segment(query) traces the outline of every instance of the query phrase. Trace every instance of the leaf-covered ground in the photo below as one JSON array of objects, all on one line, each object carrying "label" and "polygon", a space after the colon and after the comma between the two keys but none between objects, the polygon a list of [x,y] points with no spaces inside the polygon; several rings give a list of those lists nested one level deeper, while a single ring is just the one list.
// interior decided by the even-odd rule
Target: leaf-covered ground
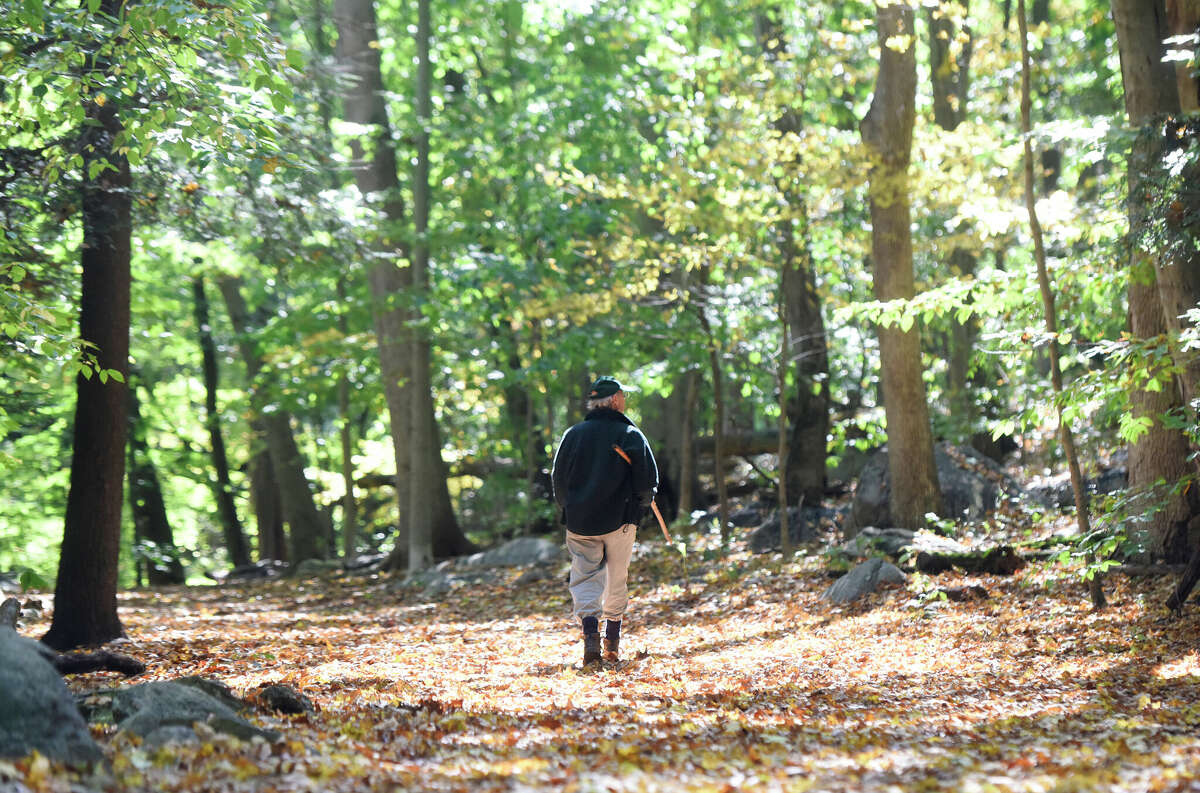
[{"label": "leaf-covered ground", "polygon": [[[118,789],[168,791],[561,790],[565,791],[882,790],[1200,790],[1200,617],[1192,606],[1181,620],[1165,621],[1160,606],[1168,584],[1115,578],[1108,582],[1111,607],[1096,615],[1075,575],[1058,567],[1031,566],[1012,578],[941,576],[939,585],[980,583],[992,594],[986,601],[923,603],[905,588],[882,592],[851,608],[831,608],[818,599],[829,582],[817,558],[781,565],[744,556],[693,568],[690,588],[678,586],[677,561],[655,550],[634,561],[634,599],[620,664],[591,673],[579,670],[581,647],[562,580],[458,590],[434,602],[385,578],[343,578],[131,593],[121,599],[129,641],[115,648],[148,661],[147,680],[199,675],[223,680],[243,695],[266,683],[286,683],[308,695],[320,708],[316,716],[281,718],[259,713],[252,718],[285,732],[284,742],[248,744],[214,735],[199,745],[149,749],[98,729]],[[98,784],[36,759],[0,765],[3,789],[65,790]],[[118,680],[100,673],[70,680],[74,690],[114,685]],[[23,629],[39,636],[45,624]]]}]

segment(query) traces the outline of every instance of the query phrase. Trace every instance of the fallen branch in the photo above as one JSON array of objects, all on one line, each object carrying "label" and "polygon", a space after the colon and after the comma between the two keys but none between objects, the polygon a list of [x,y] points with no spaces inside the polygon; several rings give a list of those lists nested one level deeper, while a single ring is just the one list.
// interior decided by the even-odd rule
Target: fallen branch
[{"label": "fallen branch", "polygon": [[60,674],[79,674],[100,671],[114,671],[122,673],[127,677],[143,673],[147,668],[145,663],[132,657],[101,650],[87,653],[59,654],[52,662]]},{"label": "fallen branch", "polygon": [[[128,677],[143,673],[147,668],[145,663],[135,658],[103,650],[84,653],[54,653],[50,648],[46,648],[45,655],[61,675],[78,674],[96,671],[117,671]],[[0,626],[16,629],[21,607],[18,599],[10,597],[0,604]]]}]

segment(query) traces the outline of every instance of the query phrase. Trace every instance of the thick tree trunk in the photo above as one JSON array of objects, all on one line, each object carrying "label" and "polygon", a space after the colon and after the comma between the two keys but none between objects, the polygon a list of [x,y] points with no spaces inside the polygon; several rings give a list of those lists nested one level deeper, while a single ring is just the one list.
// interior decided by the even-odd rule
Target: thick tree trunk
[{"label": "thick tree trunk", "polygon": [[[938,7],[929,9],[929,41],[931,82],[935,123],[946,132],[954,132],[966,117],[970,77],[970,62],[973,46],[971,31],[967,24],[968,0],[944,0]],[[971,360],[979,326],[978,320],[973,316],[961,322],[951,317],[948,344],[946,387],[946,404],[953,431],[959,444],[970,444],[975,431],[977,409],[969,382]],[[945,259],[949,277],[971,276],[976,270],[976,256],[966,248],[954,247]],[[965,233],[969,230],[965,224],[955,230],[956,235]]]},{"label": "thick tree trunk", "polygon": [[[789,434],[786,459],[780,461],[786,497],[793,503],[802,500],[815,504],[820,503],[825,488],[829,421],[828,356],[821,302],[817,290],[816,276],[809,249],[807,207],[803,195],[785,185],[782,189],[792,214],[779,223],[774,236],[778,249],[781,274],[780,285],[784,306],[783,321],[790,339],[781,365],[790,367],[796,388],[786,399]],[[756,36],[768,60],[777,65],[787,56],[788,48],[781,5],[769,4],[756,18]],[[801,132],[804,86],[802,82],[796,102],[774,122],[774,128],[786,137]],[[795,163],[782,163],[787,168]]]},{"label": "thick tree trunk", "polygon": [[141,414],[135,384],[130,382],[129,393],[128,481],[128,491],[135,536],[139,542],[153,545],[145,559],[148,584],[152,586],[183,584],[185,579],[183,567],[178,557],[157,471],[152,459],[146,435],[146,426]]},{"label": "thick tree trunk", "polygon": [[789,339],[788,356],[795,385],[787,400],[787,412],[790,436],[788,440],[789,453],[784,469],[790,501],[794,504],[801,500],[811,504],[819,504],[824,495],[828,449],[829,415],[829,365],[824,322],[811,259],[804,244],[794,242],[792,228],[784,228],[782,249],[783,255],[781,281]]},{"label": "thick tree trunk", "polygon": [[250,464],[250,489],[252,505],[255,515],[258,544],[258,556],[260,560],[288,561],[287,539],[284,529],[282,502],[269,452],[265,447],[266,431],[259,420],[252,422],[254,436],[263,447],[253,454]]},{"label": "thick tree trunk", "polygon": [[[861,124],[861,135],[873,158],[869,187],[875,296],[882,301],[911,299],[915,295],[908,187],[908,177],[915,112],[916,67],[913,8],[905,2],[876,4],[880,65],[872,104]],[[919,334],[914,326],[905,331],[893,326],[879,328],[882,386],[889,445],[890,512],[900,526],[916,529],[926,525],[925,513],[944,511],[935,464],[928,406],[923,380]]]},{"label": "thick tree trunk", "polygon": [[[1173,36],[1196,34],[1200,29],[1200,0],[1166,0],[1166,8],[1169,34]],[[1181,62],[1174,63],[1180,110],[1185,113],[1191,113],[1200,110],[1200,82],[1195,74],[1195,63]]]},{"label": "thick tree trunk", "polygon": [[215,473],[215,480],[212,484],[225,542],[231,565],[235,567],[251,564],[249,545],[235,505],[227,455],[222,432],[217,400],[219,377],[216,349],[211,330],[208,301],[202,274],[193,277],[194,314],[202,353],[202,371],[205,388],[205,423],[210,439],[210,453]]},{"label": "thick tree trunk", "polygon": [[[1143,129],[1133,143],[1128,166],[1128,209],[1131,243],[1129,302],[1130,325],[1134,338],[1147,339],[1170,332],[1177,339],[1180,323],[1177,315],[1195,303],[1195,296],[1184,297],[1183,272],[1178,262],[1141,243],[1151,222],[1147,198],[1149,174],[1155,170],[1162,154],[1161,137],[1153,127],[1166,116],[1180,110],[1176,76],[1171,65],[1162,61],[1164,38],[1170,34],[1163,0],[1114,0],[1113,11],[1121,61],[1126,109],[1131,123]],[[1166,562],[1186,561],[1190,553],[1186,524],[1194,509],[1187,495],[1159,492],[1155,484],[1161,479],[1170,487],[1186,475],[1195,473],[1195,465],[1188,460],[1188,441],[1181,431],[1163,425],[1162,416],[1183,406],[1183,396],[1194,392],[1192,377],[1185,377],[1183,384],[1153,392],[1138,388],[1130,394],[1134,415],[1152,420],[1151,429],[1131,446],[1128,472],[1132,490],[1147,492],[1153,501],[1165,500],[1164,508],[1155,515],[1149,528],[1153,553]]]},{"label": "thick tree trunk", "polygon": [[[71,472],[51,627],[42,642],[57,650],[104,643],[124,635],[116,603],[128,416],[128,388],[124,382],[77,375]],[[131,174],[127,158],[112,151],[112,141],[122,128],[114,102],[101,106],[91,102],[81,148],[83,159],[80,337],[96,346],[95,354],[101,369],[118,371],[125,380],[128,375],[131,273]],[[105,0],[101,8],[110,15],[117,13],[115,0]],[[87,178],[92,166],[109,165],[94,178]]]},{"label": "thick tree trunk", "polygon": [[411,260],[407,246],[400,241],[400,232],[406,220],[390,124],[384,97],[374,0],[334,0],[334,18],[338,32],[337,59],[340,67],[349,78],[343,93],[343,115],[347,121],[371,127],[369,134],[351,139],[352,165],[357,190],[379,211],[379,233],[374,245],[377,252],[368,268],[373,317],[396,466],[396,492],[398,508],[398,533],[389,565],[390,569],[407,569],[412,511],[410,502],[411,462],[410,444],[413,407],[411,336],[404,311],[396,302],[412,283],[412,268],[398,266],[399,260]]},{"label": "thick tree trunk", "polygon": [[261,389],[257,383],[263,362],[249,335],[249,314],[240,291],[240,280],[230,277],[219,279],[219,287],[235,331],[239,337],[239,348],[246,365],[253,392],[255,411],[263,429],[280,497],[284,519],[290,530],[289,556],[294,564],[307,559],[325,557],[326,527],[315,505],[311,488],[304,471],[305,461],[295,441],[289,412],[281,409],[266,410]]},{"label": "thick tree trunk", "polygon": [[[339,36],[337,50],[338,63],[352,79],[342,96],[345,120],[372,127],[371,134],[351,141],[355,182],[361,194],[379,206],[381,231],[375,247],[381,252],[369,269],[373,314],[397,468],[397,494],[399,510],[399,530],[389,569],[410,569],[409,538],[415,509],[422,512],[420,532],[431,531],[433,556],[449,556],[468,552],[474,548],[461,531],[454,516],[446,484],[431,389],[416,387],[418,377],[427,384],[431,371],[415,372],[414,361],[422,360],[428,368],[427,342],[414,348],[406,314],[396,304],[397,297],[412,287],[415,267],[398,268],[396,259],[413,260],[408,247],[400,241],[398,231],[406,219],[390,125],[383,93],[376,17],[372,0],[335,0],[334,16]],[[412,494],[420,492],[422,504],[411,503]],[[419,470],[415,470],[413,459],[419,459]]]}]

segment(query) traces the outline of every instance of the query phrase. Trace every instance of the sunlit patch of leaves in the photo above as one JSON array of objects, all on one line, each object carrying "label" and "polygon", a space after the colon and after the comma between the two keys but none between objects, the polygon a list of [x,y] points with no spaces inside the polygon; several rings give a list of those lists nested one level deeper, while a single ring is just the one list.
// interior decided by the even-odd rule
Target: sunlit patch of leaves
[{"label": "sunlit patch of leaves", "polygon": [[[254,718],[286,735],[279,744],[245,743],[202,731],[198,744],[150,748],[106,728],[96,732],[111,762],[112,786],[169,791],[235,790],[660,790],[805,789],[920,790],[1184,789],[1194,782],[1200,756],[1200,621],[1193,613],[1168,624],[1157,607],[1168,584],[1109,578],[1112,608],[1093,614],[1076,568],[1053,561],[1031,566],[1011,578],[944,574],[834,608],[818,600],[829,581],[823,556],[752,557],[741,551],[706,563],[694,552],[684,573],[678,554],[654,545],[633,563],[633,596],[620,663],[589,672],[579,669],[581,649],[561,579],[515,587],[518,573],[435,600],[378,576],[265,582],[250,586],[129,593],[121,610],[131,640],[121,648],[150,662],[152,680],[195,674],[222,679],[246,697],[265,683],[288,683],[314,700],[317,713],[283,718],[260,712]],[[0,766],[0,775],[36,790],[68,790],[72,774],[35,758]],[[939,587],[982,585],[991,597],[958,603],[936,596]],[[114,685],[102,674],[70,680],[76,690]]]}]

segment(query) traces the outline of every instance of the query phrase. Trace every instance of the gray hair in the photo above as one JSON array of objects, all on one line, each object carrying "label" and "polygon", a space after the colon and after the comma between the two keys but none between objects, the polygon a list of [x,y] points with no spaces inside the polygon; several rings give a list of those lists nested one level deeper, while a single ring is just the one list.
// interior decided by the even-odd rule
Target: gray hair
[{"label": "gray hair", "polygon": [[613,401],[617,395],[622,392],[619,391],[604,398],[588,399],[586,402],[586,410],[591,411],[602,408],[613,408]]}]

